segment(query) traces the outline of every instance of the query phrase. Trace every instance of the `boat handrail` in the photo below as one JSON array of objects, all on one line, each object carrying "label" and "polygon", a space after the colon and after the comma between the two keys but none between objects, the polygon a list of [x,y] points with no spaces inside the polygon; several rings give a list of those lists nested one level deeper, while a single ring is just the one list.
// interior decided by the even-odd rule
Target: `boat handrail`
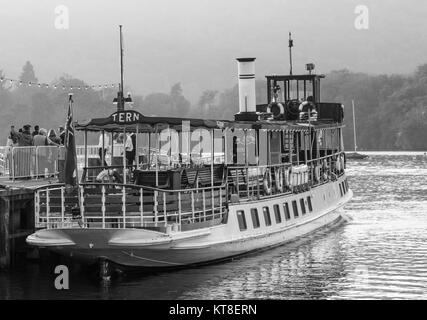
[{"label": "boat handrail", "polygon": [[206,187],[193,188],[181,189],[165,189],[147,186],[132,184],[107,183],[89,182],[79,184],[82,186],[107,186],[118,187],[122,188],[123,187],[137,189],[143,189],[149,191],[154,191],[170,193],[185,192],[197,191],[199,192],[212,190],[213,188],[217,189],[218,188],[226,188],[226,183],[221,184],[221,185]]},{"label": "boat handrail", "polygon": [[[67,188],[66,185],[40,188],[35,191],[35,219],[37,228],[116,228],[120,229],[131,228],[153,228],[158,231],[168,233],[174,225],[174,231],[199,229],[222,223],[227,213],[227,191],[224,185],[201,189],[165,190],[141,186],[110,183],[88,183],[81,184],[76,188]],[[98,187],[95,192],[91,191],[91,186]]]}]

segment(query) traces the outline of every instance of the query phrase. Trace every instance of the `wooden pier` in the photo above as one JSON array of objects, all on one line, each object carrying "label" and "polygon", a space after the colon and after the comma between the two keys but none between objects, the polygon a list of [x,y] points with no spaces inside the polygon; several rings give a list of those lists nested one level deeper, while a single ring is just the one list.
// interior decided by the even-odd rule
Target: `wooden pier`
[{"label": "wooden pier", "polygon": [[6,177],[0,177],[0,269],[6,269],[13,266],[16,254],[28,251],[30,250],[25,241],[26,237],[35,231],[34,210],[34,190],[39,187],[59,182],[57,179],[45,179],[17,180],[13,181]]}]

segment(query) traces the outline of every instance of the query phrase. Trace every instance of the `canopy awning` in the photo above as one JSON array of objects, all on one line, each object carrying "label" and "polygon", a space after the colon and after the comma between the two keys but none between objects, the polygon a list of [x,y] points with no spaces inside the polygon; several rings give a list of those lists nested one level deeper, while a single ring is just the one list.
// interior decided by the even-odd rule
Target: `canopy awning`
[{"label": "canopy awning", "polygon": [[[253,122],[245,121],[212,120],[183,118],[161,117],[147,117],[134,110],[117,111],[110,116],[105,118],[96,118],[86,122],[75,123],[75,130],[99,132],[101,131],[112,132],[121,132],[125,129],[128,132],[158,132],[164,129],[173,129],[177,131],[182,131],[185,126],[188,130],[192,130],[200,128],[209,129],[238,129],[249,130],[253,129],[276,130],[309,131],[309,124],[292,121],[287,122],[283,121],[268,121],[266,120]],[[342,126],[341,124],[326,122],[312,122],[311,127],[315,129],[337,128]]]}]

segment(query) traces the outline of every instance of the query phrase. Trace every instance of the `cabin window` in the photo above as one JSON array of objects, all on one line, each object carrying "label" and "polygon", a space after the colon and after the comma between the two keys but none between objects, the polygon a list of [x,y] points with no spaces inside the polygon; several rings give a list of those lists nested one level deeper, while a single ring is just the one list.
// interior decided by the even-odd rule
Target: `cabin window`
[{"label": "cabin window", "polygon": [[308,196],[307,199],[308,207],[310,212],[311,212],[313,211],[311,199],[311,196]]},{"label": "cabin window", "polygon": [[340,192],[342,198],[343,194],[343,193],[341,184],[339,184]]},{"label": "cabin window", "polygon": [[342,184],[344,192],[345,195],[347,192],[347,190],[344,182],[343,180]]},{"label": "cabin window", "polygon": [[299,214],[298,212],[298,208],[296,200],[292,201],[292,204],[294,216],[296,218],[298,218]]},{"label": "cabin window", "polygon": [[303,216],[304,215],[306,214],[306,210],[305,206],[304,199],[300,199],[300,203]]},{"label": "cabin window", "polygon": [[275,204],[273,208],[274,208],[275,219],[277,224],[280,224],[282,221],[280,211],[279,205]]},{"label": "cabin window", "polygon": [[285,215],[285,219],[288,220],[290,220],[291,219],[290,214],[288,203],[284,203],[283,206]]},{"label": "cabin window", "polygon": [[256,208],[252,208],[251,210],[251,214],[253,226],[254,230],[255,229],[260,227],[260,223],[258,214],[258,210]]},{"label": "cabin window", "polygon": [[247,229],[246,218],[245,220],[245,215],[244,211],[237,211],[237,215],[240,231],[243,231]]},{"label": "cabin window", "polygon": [[269,209],[268,207],[264,207],[263,209],[265,224],[267,226],[271,226],[271,219]]}]

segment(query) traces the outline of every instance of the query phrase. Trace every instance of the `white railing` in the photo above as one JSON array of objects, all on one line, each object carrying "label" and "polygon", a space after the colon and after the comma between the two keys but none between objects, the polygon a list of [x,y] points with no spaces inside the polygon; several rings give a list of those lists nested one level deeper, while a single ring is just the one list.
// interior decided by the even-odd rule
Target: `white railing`
[{"label": "white railing", "polygon": [[76,189],[67,189],[63,186],[56,186],[35,190],[35,215],[36,227],[52,229],[63,228],[94,228],[98,229],[113,228],[151,228],[164,232],[177,231],[201,228],[221,223],[226,212],[227,198],[225,186],[220,186],[201,189],[189,189],[172,191],[131,185],[105,184],[85,184]]},{"label": "white railing", "polygon": [[244,200],[252,200],[289,193],[296,193],[306,191],[313,187],[333,180],[344,173],[344,157],[343,153],[339,152],[334,154],[311,160],[306,163],[297,165],[292,165],[288,163],[272,165],[256,166],[231,166],[227,168],[228,173],[229,193],[238,195],[239,201]]}]

